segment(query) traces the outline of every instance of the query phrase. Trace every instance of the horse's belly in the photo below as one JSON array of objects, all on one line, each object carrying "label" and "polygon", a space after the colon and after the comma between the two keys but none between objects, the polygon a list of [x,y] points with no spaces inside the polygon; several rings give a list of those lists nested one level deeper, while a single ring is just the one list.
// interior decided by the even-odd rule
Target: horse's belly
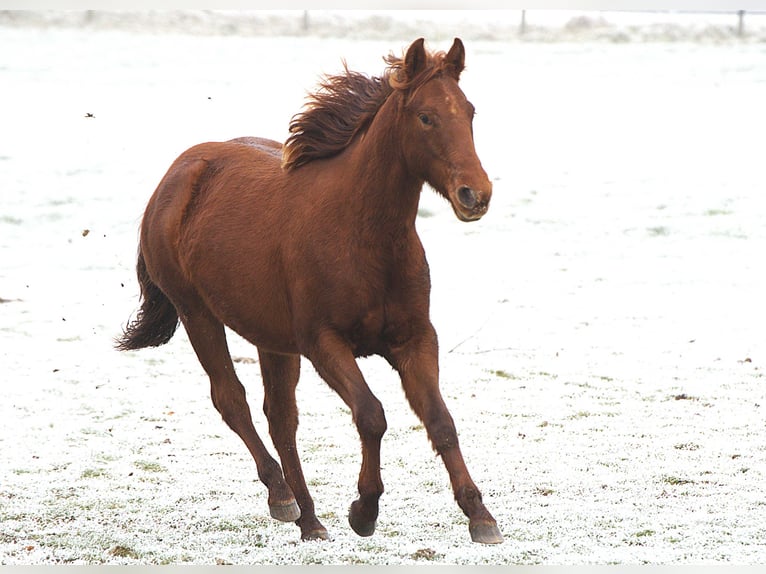
[{"label": "horse's belly", "polygon": [[373,355],[382,353],[384,349],[383,332],[384,334],[385,316],[382,305],[367,310],[359,316],[358,320],[354,322],[348,330],[346,336],[351,346],[356,357]]},{"label": "horse's belly", "polygon": [[251,343],[265,350],[284,353],[297,353],[298,349],[291,325],[291,320],[283,302],[276,296],[270,296],[262,290],[254,290],[243,289],[243,295],[220,305],[216,305],[216,310],[225,324]]}]

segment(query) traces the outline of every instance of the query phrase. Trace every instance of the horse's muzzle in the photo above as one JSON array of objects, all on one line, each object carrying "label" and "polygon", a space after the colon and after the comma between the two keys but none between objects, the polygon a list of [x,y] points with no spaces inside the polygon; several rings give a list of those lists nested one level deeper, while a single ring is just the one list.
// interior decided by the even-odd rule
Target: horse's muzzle
[{"label": "horse's muzzle", "polygon": [[456,196],[456,200],[453,204],[453,208],[457,217],[462,221],[466,222],[475,221],[481,218],[488,211],[489,200],[491,196],[491,192],[483,192],[477,191],[467,186],[461,186],[457,191]]}]

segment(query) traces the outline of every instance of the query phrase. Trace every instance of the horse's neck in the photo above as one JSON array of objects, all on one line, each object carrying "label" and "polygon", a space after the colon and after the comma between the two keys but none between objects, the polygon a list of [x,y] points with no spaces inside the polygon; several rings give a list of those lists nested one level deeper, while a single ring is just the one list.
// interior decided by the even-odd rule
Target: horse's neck
[{"label": "horse's neck", "polygon": [[347,168],[354,188],[355,210],[362,224],[367,225],[371,232],[400,234],[406,229],[414,227],[423,181],[411,174],[401,151],[401,143],[398,138],[397,127],[383,114],[393,112],[384,108],[379,113],[367,131],[353,142],[345,159],[348,163]]}]

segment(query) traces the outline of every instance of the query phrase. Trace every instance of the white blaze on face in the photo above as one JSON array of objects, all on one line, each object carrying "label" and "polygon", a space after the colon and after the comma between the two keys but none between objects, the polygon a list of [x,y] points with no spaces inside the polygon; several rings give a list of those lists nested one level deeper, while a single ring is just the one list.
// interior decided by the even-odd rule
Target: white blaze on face
[{"label": "white blaze on face", "polygon": [[445,103],[449,111],[452,116],[456,116],[458,113],[458,108],[454,100],[451,96],[447,95],[445,98]]}]

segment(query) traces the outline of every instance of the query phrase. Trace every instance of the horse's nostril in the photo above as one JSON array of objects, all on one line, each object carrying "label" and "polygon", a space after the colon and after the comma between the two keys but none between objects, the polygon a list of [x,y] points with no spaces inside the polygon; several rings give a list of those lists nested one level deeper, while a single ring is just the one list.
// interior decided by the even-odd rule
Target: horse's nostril
[{"label": "horse's nostril", "polygon": [[476,205],[478,203],[478,199],[474,191],[470,187],[462,186],[458,191],[458,199],[463,206],[469,209],[473,209]]}]

